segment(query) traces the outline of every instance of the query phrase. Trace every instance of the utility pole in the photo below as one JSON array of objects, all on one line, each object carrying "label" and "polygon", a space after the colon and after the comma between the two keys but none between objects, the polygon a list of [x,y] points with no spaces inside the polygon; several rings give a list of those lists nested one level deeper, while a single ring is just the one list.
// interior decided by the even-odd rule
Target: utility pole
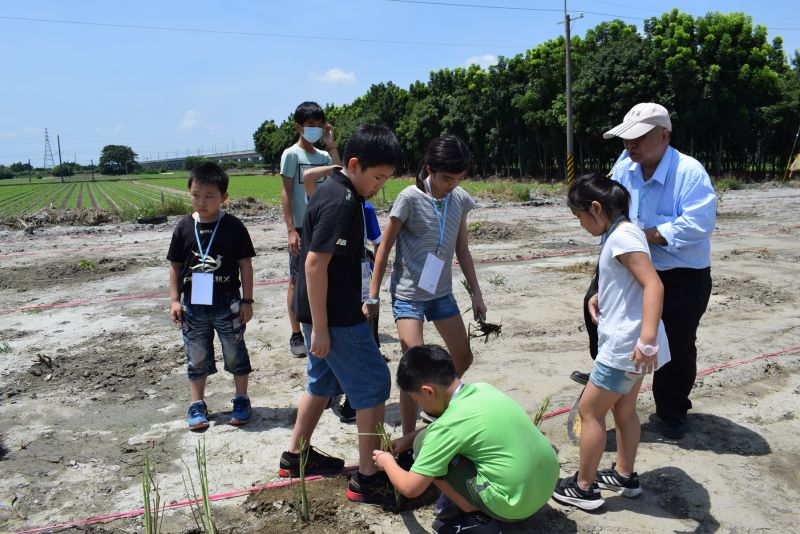
[{"label": "utility pole", "polygon": [[93,159],[91,160],[91,164],[92,182],[96,181],[95,180],[95,171]]},{"label": "utility pole", "polygon": [[32,180],[33,168],[32,169],[30,158],[28,159],[29,173],[29,184],[30,184]]},{"label": "utility pole", "polygon": [[[566,117],[567,121],[566,132],[566,175],[567,183],[571,184],[575,177],[575,171],[573,147],[573,129],[572,102],[572,77],[571,54],[571,18],[567,11],[567,1],[564,0],[564,18],[566,42],[565,41],[566,79]],[[581,14],[575,21],[583,17],[583,12]]]},{"label": "utility pole", "polygon": [[64,183],[64,177],[62,159],[60,143],[60,135],[57,135],[58,152],[59,156],[59,169],[61,177],[61,182]]}]

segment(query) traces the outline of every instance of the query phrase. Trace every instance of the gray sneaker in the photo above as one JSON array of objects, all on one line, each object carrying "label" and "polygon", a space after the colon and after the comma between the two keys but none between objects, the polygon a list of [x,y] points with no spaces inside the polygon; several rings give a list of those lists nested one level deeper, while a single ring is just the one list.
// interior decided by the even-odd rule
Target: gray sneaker
[{"label": "gray sneaker", "polygon": [[307,351],[303,335],[300,331],[292,334],[289,341],[291,354],[298,358],[307,357]]}]

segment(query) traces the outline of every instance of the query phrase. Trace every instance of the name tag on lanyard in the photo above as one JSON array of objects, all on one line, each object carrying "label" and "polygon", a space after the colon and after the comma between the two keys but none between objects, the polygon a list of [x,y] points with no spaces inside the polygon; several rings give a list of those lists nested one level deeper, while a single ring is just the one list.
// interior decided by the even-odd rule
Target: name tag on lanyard
[{"label": "name tag on lanyard", "polygon": [[[436,254],[428,252],[418,284],[419,288],[431,294],[435,294],[446,262],[440,257],[444,241],[444,235],[446,227],[449,198],[449,194],[444,197],[442,214],[440,216],[436,201],[432,199],[432,202],[437,219],[439,233],[439,237]],[[428,191],[432,191],[430,185],[430,176],[427,180]]]},{"label": "name tag on lanyard", "polygon": [[[194,272],[192,275],[192,281],[190,303],[198,305],[213,305],[213,295],[214,273],[208,272]],[[222,216],[221,210],[218,214],[217,222],[212,233],[205,251],[203,250],[197,227],[197,219],[195,219],[195,233],[201,264],[201,268],[205,268],[207,258],[211,250],[211,247]]]}]

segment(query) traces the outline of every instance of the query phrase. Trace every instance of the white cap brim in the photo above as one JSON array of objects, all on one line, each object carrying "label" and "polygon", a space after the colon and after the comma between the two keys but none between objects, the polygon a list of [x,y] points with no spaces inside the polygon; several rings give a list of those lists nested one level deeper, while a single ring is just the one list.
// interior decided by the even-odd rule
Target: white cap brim
[{"label": "white cap brim", "polygon": [[628,140],[638,138],[644,135],[653,129],[655,125],[638,122],[624,122],[602,134],[604,139],[610,139],[614,137],[617,137]]}]

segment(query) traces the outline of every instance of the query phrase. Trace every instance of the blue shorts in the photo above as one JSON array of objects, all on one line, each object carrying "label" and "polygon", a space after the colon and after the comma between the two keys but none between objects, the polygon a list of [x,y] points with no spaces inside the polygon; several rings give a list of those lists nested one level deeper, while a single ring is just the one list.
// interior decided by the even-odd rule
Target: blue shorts
[{"label": "blue shorts", "polygon": [[352,408],[357,410],[371,408],[385,402],[389,397],[391,385],[391,376],[388,366],[374,341],[372,325],[365,321],[353,326],[328,328],[332,346],[326,358],[318,358],[311,353],[311,344],[312,324],[301,323],[308,351],[308,382],[307,391],[312,395],[320,397],[329,397],[346,394]]},{"label": "blue shorts", "polygon": [[622,370],[610,367],[600,362],[596,361],[590,375],[590,379],[593,384],[599,388],[613,392],[622,395],[628,394],[636,383],[642,380],[644,375],[640,375]]},{"label": "blue shorts", "polygon": [[224,369],[236,376],[247,375],[252,371],[248,351],[244,341],[246,325],[241,322],[239,314],[240,298],[237,292],[215,296],[213,305],[194,305],[188,302],[188,295],[184,301],[184,317],[182,323],[182,330],[187,359],[188,378],[193,380],[217,373],[213,342],[215,331],[221,344],[224,362]]},{"label": "blue shorts", "polygon": [[399,319],[410,319],[434,321],[445,319],[455,316],[459,316],[461,312],[453,295],[449,294],[439,298],[427,301],[410,301],[394,298],[391,305],[395,322]]}]

